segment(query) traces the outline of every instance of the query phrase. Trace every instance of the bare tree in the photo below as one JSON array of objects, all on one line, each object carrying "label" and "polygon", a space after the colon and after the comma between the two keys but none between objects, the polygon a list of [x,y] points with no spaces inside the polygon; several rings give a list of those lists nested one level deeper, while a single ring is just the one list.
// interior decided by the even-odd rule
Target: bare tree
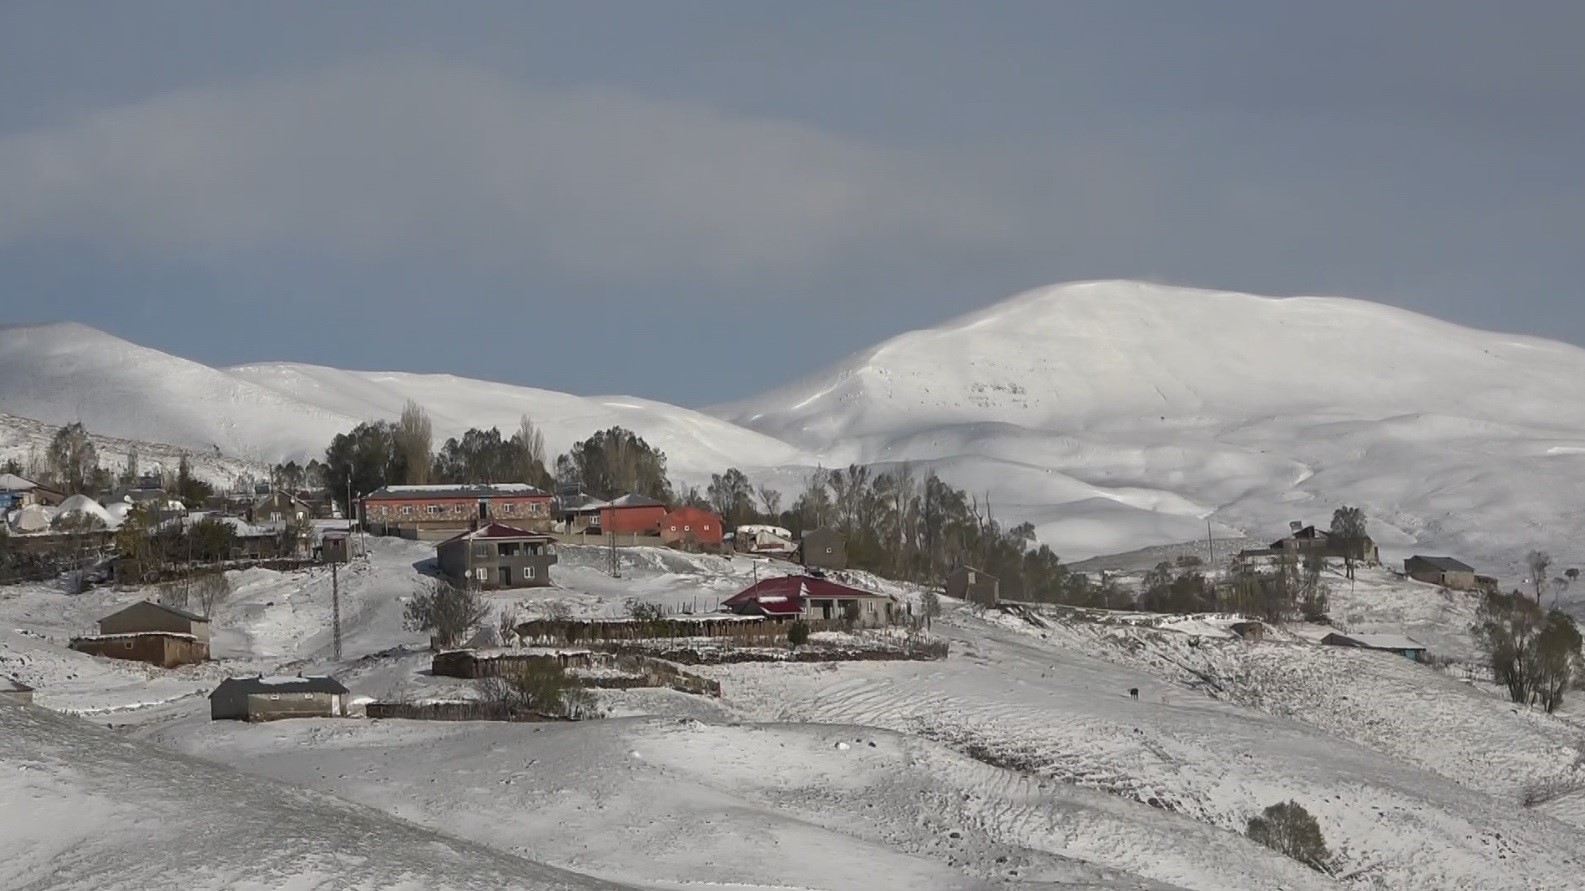
[{"label": "bare tree", "polygon": [[920,596],[921,611],[928,629],[931,623],[942,614],[942,605],[940,596],[934,589],[926,589]]},{"label": "bare tree", "polygon": [[546,487],[552,484],[551,475],[546,465],[546,448],[543,434],[531,420],[527,414],[522,414],[520,418],[518,430],[511,439],[516,453],[519,481],[529,483],[537,486]]},{"label": "bare tree", "polygon": [[409,631],[429,631],[439,647],[452,648],[462,641],[470,630],[485,620],[489,609],[475,589],[458,587],[437,579],[422,581],[404,610],[404,627]]},{"label": "bare tree", "polygon": [[1540,604],[1548,582],[1547,577],[1552,561],[1550,554],[1543,550],[1532,550],[1526,558],[1535,597],[1536,603]]},{"label": "bare tree", "polygon": [[783,497],[781,492],[767,485],[761,484],[756,491],[767,517],[773,521],[780,516]]},{"label": "bare tree", "polygon": [[1362,556],[1364,542],[1367,538],[1367,522],[1362,509],[1344,505],[1334,512],[1331,523],[1330,536],[1335,546],[1341,548],[1344,558],[1347,579],[1354,579],[1354,561]]},{"label": "bare tree", "polygon": [[515,711],[527,711],[575,719],[597,715],[595,698],[575,677],[568,675],[563,667],[552,658],[528,660],[496,676],[482,679],[479,685],[480,694],[485,700]]},{"label": "bare tree", "polygon": [[517,638],[516,625],[517,607],[503,607],[498,618],[498,640],[501,645],[505,646]]},{"label": "bare tree", "polygon": [[211,618],[215,609],[231,592],[231,584],[223,572],[210,572],[194,577],[190,590],[190,596],[205,618]]},{"label": "bare tree", "polygon": [[406,482],[410,484],[423,484],[429,482],[432,463],[433,442],[431,421],[427,413],[416,401],[409,399],[405,404],[395,431],[395,448],[406,467]]}]

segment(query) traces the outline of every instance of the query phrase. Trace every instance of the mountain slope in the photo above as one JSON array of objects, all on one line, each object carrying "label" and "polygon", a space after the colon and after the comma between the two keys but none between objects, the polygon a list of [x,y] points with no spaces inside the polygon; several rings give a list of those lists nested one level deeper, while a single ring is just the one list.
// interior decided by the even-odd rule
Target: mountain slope
[{"label": "mountain slope", "polygon": [[450,376],[350,371],[296,364],[257,364],[228,369],[214,368],[130,343],[80,324],[0,327],[0,412],[57,425],[80,420],[95,434],[164,443],[266,463],[320,456],[331,438],[365,420],[396,418],[409,397],[429,409],[438,441],[470,428],[497,426],[509,434],[525,412],[540,425],[554,454],[600,429],[620,424],[634,430],[667,453],[673,469],[683,476],[706,476],[736,462],[756,466],[811,463],[801,452],[781,442],[702,413],[657,402],[626,397],[585,397]]},{"label": "mountain slope", "polygon": [[0,810],[0,887],[21,890],[121,888],[254,889],[276,888],[455,889],[589,889],[618,887],[445,836],[324,795],[262,780],[112,734],[83,722],[31,706],[0,706],[0,796],[13,805]]},{"label": "mountain slope", "polygon": [[716,411],[722,417],[804,446],[820,445],[841,462],[931,462],[957,484],[988,494],[1002,517],[1037,520],[1041,537],[1072,557],[1206,535],[1206,517],[1233,531],[1275,532],[1294,517],[1324,522],[1338,503],[1360,503],[1380,522],[1375,531],[1389,548],[1423,541],[1491,560],[1561,536],[1583,516],[1561,483],[1585,473],[1585,351],[1555,342],[1476,331],[1372,303],[1334,298],[1271,298],[1125,282],[1087,282],[1035,290],[932,329],[906,333],[798,383]]}]

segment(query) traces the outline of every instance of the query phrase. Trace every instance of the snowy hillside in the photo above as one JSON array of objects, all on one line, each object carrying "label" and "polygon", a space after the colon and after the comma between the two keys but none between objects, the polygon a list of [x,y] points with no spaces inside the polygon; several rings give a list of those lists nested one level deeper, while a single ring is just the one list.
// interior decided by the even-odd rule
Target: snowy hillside
[{"label": "snowy hillside", "polygon": [[[193,473],[200,478],[226,485],[249,479],[259,479],[267,477],[267,467],[231,456],[165,444],[106,436],[90,432],[100,463],[112,472],[119,473],[124,469],[131,455],[136,455],[141,473],[175,472],[183,456],[187,457]],[[59,427],[0,412],[0,462],[15,460],[25,467],[42,459]]]},{"label": "snowy hillside", "polygon": [[[99,788],[126,771],[132,800],[226,827],[242,807],[270,823],[272,845],[305,853],[301,869],[321,868],[318,826],[325,793],[399,818],[405,836],[358,807],[325,837],[343,845],[349,830],[373,846],[416,844],[493,852],[469,861],[487,874],[501,858],[524,858],[526,877],[545,866],[644,888],[1197,889],[1575,889],[1585,850],[1571,799],[1527,810],[1519,796],[1534,781],[1581,776],[1581,731],[1571,709],[1552,717],[1512,706],[1488,687],[1390,655],[1317,648],[1279,630],[1263,645],[1192,637],[1192,623],[1162,616],[1154,627],[980,615],[953,601],[936,628],[954,641],[949,659],[931,663],[753,664],[698,667],[723,684],[720,700],[658,690],[601,694],[614,719],[553,726],[322,719],[256,726],[210,721],[203,693],[229,673],[331,672],[359,696],[405,699],[457,696],[468,682],[432,676],[421,634],[402,629],[401,610],[434,549],[414,541],[371,539],[371,556],[340,575],[346,651],[340,664],[329,658],[330,579],[323,569],[283,573],[257,569],[230,574],[235,591],[216,611],[215,663],[166,671],[69,652],[63,644],[95,618],[148,592],[102,589],[71,597],[49,583],[0,588],[0,670],[37,688],[37,706],[87,716],[138,740],[300,788],[290,815],[276,811],[274,786],[34,712],[0,711],[0,794],[83,803],[95,820],[72,826],[59,845],[94,839],[70,876],[37,871],[58,848],[44,827],[0,822],[0,887],[85,888],[95,863],[118,861],[146,828],[136,807],[114,808]],[[620,579],[602,572],[599,549],[566,545],[553,588],[492,593],[493,606],[540,610],[548,600],[574,601],[582,613],[614,613],[628,596],[670,604],[712,601],[745,585],[769,564],[640,548],[624,549]],[[1335,605],[1351,626],[1400,630],[1445,624],[1437,652],[1462,655],[1458,629],[1469,604],[1374,571]],[[1339,861],[1332,880],[1251,844],[1240,834],[1249,815],[1291,797],[1315,814]],[[423,877],[439,886],[499,887],[487,878],[460,879],[444,857]],[[132,859],[138,870],[168,866],[155,845]],[[904,585],[876,583],[903,598],[918,593]]]},{"label": "snowy hillside", "polygon": [[1373,303],[1335,298],[1276,299],[1128,282],[1090,282],[1039,289],[931,329],[904,334],[801,382],[717,411],[721,416],[847,462],[936,462],[956,484],[987,493],[1004,517],[1037,520],[1041,538],[1071,558],[1205,536],[1208,515],[1222,534],[1282,531],[1290,518],[1324,522],[1341,502],[1362,505],[1379,524],[1372,530],[1390,551],[1420,542],[1482,560],[1513,559],[1537,543],[1567,554],[1566,538],[1585,521],[1585,509],[1568,484],[1585,474],[1585,351],[1556,342],[1476,331]]},{"label": "snowy hillside", "polygon": [[612,424],[629,427],[666,452],[677,475],[697,479],[736,463],[748,467],[813,464],[815,460],[789,445],[699,412],[631,397],[585,397],[450,376],[348,371],[305,365],[261,364],[221,370],[136,345],[80,324],[0,327],[0,412],[57,425],[81,420],[92,433],[162,443],[264,463],[321,456],[331,438],[365,420],[395,419],[408,398],[416,399],[430,411],[437,440],[458,435],[470,427],[498,426],[510,433],[525,412],[540,425],[553,454]]},{"label": "snowy hillside", "polygon": [[1091,282],[1036,290],[932,329],[903,334],[799,383],[707,413],[631,397],[587,397],[455,377],[264,363],[219,370],[141,347],[77,324],[0,328],[0,411],[56,424],[81,419],[93,432],[266,461],[319,455],[332,436],[366,419],[394,418],[408,397],[429,409],[438,439],[474,426],[512,428],[524,412],[541,425],[553,453],[611,424],[629,427],[666,452],[675,478],[695,484],[732,465],[785,490],[796,489],[811,467],[904,461],[930,465],[952,484],[989,498],[999,519],[1036,522],[1039,538],[1069,560],[1206,537],[1208,519],[1215,537],[1269,540],[1295,518],[1324,524],[1340,503],[1364,507],[1387,557],[1428,550],[1458,556],[1493,574],[1516,574],[1516,561],[1532,547],[1549,548],[1562,566],[1585,562],[1572,532],[1585,524],[1585,506],[1572,487],[1585,473],[1585,351],[1565,344],[1467,329],[1385,306],[1338,298],[1270,298],[1124,282]]}]

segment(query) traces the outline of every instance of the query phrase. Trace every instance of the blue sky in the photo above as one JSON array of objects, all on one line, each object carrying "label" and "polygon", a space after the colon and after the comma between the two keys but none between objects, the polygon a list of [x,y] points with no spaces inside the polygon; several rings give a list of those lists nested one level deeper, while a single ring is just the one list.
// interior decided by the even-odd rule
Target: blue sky
[{"label": "blue sky", "polygon": [[1585,342],[1580,239],[1585,227],[1584,3],[1454,3],[1437,3],[879,3],[5,3],[0,9],[0,309],[4,322],[75,320],[213,365],[272,359],[470,375],[584,393],[626,392],[695,406],[749,396],[901,331],[938,322],[1034,286],[1072,279],[1122,276],[1274,294],[1337,294],[1381,300],[1464,323]]}]

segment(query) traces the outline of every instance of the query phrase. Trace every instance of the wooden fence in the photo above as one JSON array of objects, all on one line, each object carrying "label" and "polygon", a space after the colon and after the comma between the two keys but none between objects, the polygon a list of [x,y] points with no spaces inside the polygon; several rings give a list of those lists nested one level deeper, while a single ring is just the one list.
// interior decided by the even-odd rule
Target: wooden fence
[{"label": "wooden fence", "polygon": [[582,651],[547,653],[521,653],[509,651],[484,653],[468,650],[437,653],[432,662],[432,673],[441,676],[475,679],[507,674],[517,667],[536,662],[553,661],[564,668],[613,668],[626,674],[619,676],[582,678],[585,686],[604,689],[668,688],[696,695],[721,696],[720,683],[682,670],[675,665],[649,655]]},{"label": "wooden fence", "polygon": [[[791,620],[760,617],[702,617],[672,616],[654,620],[612,619],[533,620],[519,624],[515,630],[525,644],[552,646],[575,644],[581,641],[614,641],[699,638],[729,638],[741,645],[771,645],[777,642],[785,645]],[[811,632],[845,630],[846,626],[841,620],[803,620]]]},{"label": "wooden fence", "polygon": [[371,719],[394,719],[447,721],[561,722],[573,719],[543,714],[496,703],[480,702],[453,702],[437,703],[378,702],[367,704],[365,715]]}]

